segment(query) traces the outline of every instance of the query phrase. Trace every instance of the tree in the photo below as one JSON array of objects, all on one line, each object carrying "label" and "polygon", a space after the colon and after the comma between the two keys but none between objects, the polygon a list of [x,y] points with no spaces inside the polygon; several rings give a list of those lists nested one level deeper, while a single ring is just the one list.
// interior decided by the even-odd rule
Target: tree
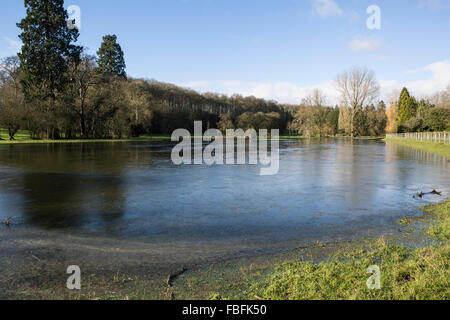
[{"label": "tree", "polygon": [[15,135],[22,125],[25,114],[23,96],[20,85],[20,82],[22,77],[22,73],[19,66],[19,61],[18,57],[14,56],[5,58],[0,61],[0,125],[4,127],[8,130],[9,137],[11,141],[15,139]]},{"label": "tree", "polygon": [[20,93],[16,94],[13,86],[5,85],[0,88],[0,125],[8,130],[8,133],[11,141],[15,140],[15,136],[18,131],[21,127],[25,113],[24,112],[23,104],[23,100]]},{"label": "tree", "polygon": [[351,119],[352,113],[351,108],[350,108],[346,106],[341,106],[339,109],[340,114],[339,112],[338,130],[340,134],[344,134],[345,135],[350,136],[352,131],[351,124]]},{"label": "tree", "polygon": [[338,134],[339,128],[339,120],[340,110],[339,106],[335,106],[335,108],[331,110],[330,114],[329,115],[329,120],[331,129],[331,133],[334,137],[335,136]]},{"label": "tree", "polygon": [[450,84],[444,91],[438,92],[434,94],[431,98],[433,102],[433,104],[440,108],[450,108]]},{"label": "tree", "polygon": [[[302,99],[301,103],[302,107],[297,114],[297,122],[298,130],[309,136],[335,135],[337,132],[337,127],[339,111],[335,112],[335,110],[325,106],[327,102],[327,97],[321,90],[316,88],[309,95]],[[303,128],[298,127],[303,125]]]},{"label": "tree", "polygon": [[306,106],[322,107],[326,105],[327,101],[327,97],[326,96],[320,89],[316,88],[309,95],[302,99],[301,105]]},{"label": "tree", "polygon": [[124,58],[124,54],[120,46],[117,42],[117,35],[107,35],[103,37],[103,41],[97,53],[98,57],[98,69],[100,73],[105,74],[112,74],[116,75],[120,77],[126,78],[126,71],[125,73],[126,66]]},{"label": "tree", "polygon": [[399,101],[398,105],[399,119],[399,128],[412,118],[415,117],[417,110],[417,103],[414,97],[411,97],[407,89],[408,88],[403,88],[402,92],[401,92]]},{"label": "tree", "polygon": [[127,83],[125,92],[127,101],[127,108],[129,109],[131,128],[131,135],[135,137],[151,132],[152,128],[151,123],[152,125],[153,113],[150,108],[151,96],[146,90],[145,81],[139,80]]},{"label": "tree", "polygon": [[397,133],[398,131],[398,104],[397,102],[393,102],[392,104],[391,102],[389,109],[386,110],[387,121],[386,132],[389,133]]},{"label": "tree", "polygon": [[0,62],[0,84],[4,84],[10,81],[14,86],[15,94],[21,89],[20,84],[22,77],[22,73],[20,69],[20,61],[18,56],[12,56],[4,58]]},{"label": "tree", "polygon": [[72,97],[74,101],[71,104],[74,112],[78,115],[79,119],[81,137],[86,138],[88,135],[86,121],[89,106],[88,99],[89,92],[98,82],[98,78],[95,72],[95,57],[87,55],[81,57],[81,63],[77,64],[71,64],[70,72]]},{"label": "tree", "polygon": [[379,94],[379,86],[375,78],[374,72],[369,70],[365,67],[354,67],[346,71],[337,76],[336,83],[341,95],[343,104],[350,107],[350,127],[351,135],[353,138],[355,134],[354,121],[355,117],[358,111],[362,109],[364,105],[371,103]]},{"label": "tree", "polygon": [[450,84],[446,89],[446,90],[442,92],[441,97],[440,106],[441,108],[445,108],[450,109]]},{"label": "tree", "polygon": [[69,81],[67,74],[69,63],[76,63],[79,59],[82,51],[82,47],[71,44],[77,41],[80,32],[75,28],[69,28],[67,23],[68,15],[67,11],[63,8],[63,0],[25,0],[25,4],[27,15],[17,26],[23,31],[19,36],[23,43],[22,50],[19,55],[21,67],[23,74],[23,86],[25,95],[29,98],[38,97],[44,99],[50,98],[55,99],[58,92],[63,92]]},{"label": "tree", "polygon": [[297,113],[295,117],[294,123],[295,127],[299,133],[303,136],[312,137],[316,136],[319,132],[315,118],[316,111],[315,107],[309,106],[301,106]]},{"label": "tree", "polygon": [[388,121],[386,106],[385,102],[384,101],[380,101],[377,107],[376,116],[376,122],[375,135],[378,136],[384,135],[386,132]]},{"label": "tree", "polygon": [[220,120],[217,125],[218,129],[222,131],[222,132],[226,132],[227,129],[235,129],[234,123],[232,118],[231,114],[221,114],[220,116]]},{"label": "tree", "polygon": [[425,130],[430,131],[449,131],[450,129],[450,109],[442,108],[434,108],[425,116],[424,123]]},{"label": "tree", "polygon": [[54,139],[60,137],[58,130],[60,120],[66,121],[66,110],[67,105],[63,102],[70,79],[68,74],[69,64],[78,64],[83,47],[72,44],[78,40],[79,33],[76,28],[69,28],[67,21],[68,15],[63,6],[63,0],[25,0],[26,16],[17,26],[23,31],[19,36],[23,43],[22,49],[19,55],[21,69],[23,73],[22,87],[26,100],[36,109],[28,114],[34,114],[40,123],[32,125],[36,127],[45,127],[47,139],[50,135]]},{"label": "tree", "polygon": [[294,119],[290,129],[293,130],[298,131],[301,135],[309,137],[328,135],[336,135],[336,124],[338,113],[339,111],[329,107],[321,107],[305,106],[301,106],[297,112]]},{"label": "tree", "polygon": [[[370,126],[367,115],[368,113],[367,108],[365,109],[361,109],[359,107],[354,117],[354,129],[353,127],[354,132],[354,136],[365,136],[369,135],[369,130]],[[374,109],[373,105],[369,108]]]}]

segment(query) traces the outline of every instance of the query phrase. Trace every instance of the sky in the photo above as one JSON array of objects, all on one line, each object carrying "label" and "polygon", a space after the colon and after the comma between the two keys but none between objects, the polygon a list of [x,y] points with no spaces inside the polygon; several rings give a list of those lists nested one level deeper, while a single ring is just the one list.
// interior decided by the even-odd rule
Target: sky
[{"label": "sky", "polygon": [[[129,1],[109,0],[65,0],[65,7],[78,6],[80,13],[80,35],[78,43],[88,48],[87,53],[96,54],[104,34],[116,34],[124,52],[129,76],[172,83],[204,92],[250,95],[296,105],[315,88],[323,89],[331,105],[338,102],[338,94],[334,80],[339,73],[353,66],[365,66],[374,71],[381,87],[381,98],[387,100],[405,85],[415,96],[422,97],[444,89],[450,84],[450,0],[133,0]],[[3,1],[0,13],[0,57],[12,55],[20,50],[19,31],[16,25],[25,15],[24,0]],[[376,18],[368,8],[379,7],[380,19]]]}]

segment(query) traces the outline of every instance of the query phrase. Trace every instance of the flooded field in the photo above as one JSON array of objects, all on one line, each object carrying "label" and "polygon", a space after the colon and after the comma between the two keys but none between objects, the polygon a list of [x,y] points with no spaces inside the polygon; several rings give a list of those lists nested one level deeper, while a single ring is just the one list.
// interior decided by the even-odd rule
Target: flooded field
[{"label": "flooded field", "polygon": [[[444,157],[380,141],[323,140],[291,140],[281,142],[279,175],[259,176],[259,166],[244,165],[226,166],[174,166],[169,158],[173,145],[161,142],[111,143],[0,146],[0,220],[13,217],[12,227],[0,226],[0,284],[5,290],[44,281],[48,284],[66,280],[65,268],[72,264],[107,274],[118,272],[165,274],[175,268],[244,257],[269,255],[318,242],[339,241],[398,233],[397,220],[405,216],[420,216],[419,206],[444,200],[450,192],[450,165]],[[427,191],[438,189],[443,192],[443,196],[412,197],[419,191]],[[34,263],[39,263],[41,273],[32,268]]]}]

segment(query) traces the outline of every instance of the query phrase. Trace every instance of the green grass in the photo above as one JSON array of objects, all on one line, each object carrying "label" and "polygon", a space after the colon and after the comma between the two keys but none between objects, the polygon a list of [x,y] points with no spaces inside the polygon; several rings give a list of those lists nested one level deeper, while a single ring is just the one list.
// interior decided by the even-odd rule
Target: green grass
[{"label": "green grass", "polygon": [[[158,141],[171,140],[171,135],[160,134],[149,136],[143,136],[138,138],[122,139],[70,139],[52,140],[40,139],[42,140],[31,139],[29,131],[23,130],[19,131],[15,136],[15,140],[10,142],[9,138],[8,131],[0,128],[0,145],[5,144],[35,144],[62,143],[77,143],[100,142],[124,142],[147,141]],[[278,138],[282,141],[291,140],[314,139],[318,138],[309,138],[302,136],[296,136],[282,135]],[[382,138],[374,137],[362,137],[353,139],[357,140],[377,140]],[[335,137],[329,136],[329,138],[352,139],[349,137]],[[327,138],[325,136],[321,138]]]},{"label": "green grass", "polygon": [[431,223],[429,230],[428,228],[428,233],[432,238],[448,242],[450,239],[450,200],[449,200],[441,204],[431,205],[421,209],[431,215],[435,218]]},{"label": "green grass", "polygon": [[[21,130],[15,135],[15,139],[18,141],[28,140],[30,139],[30,135],[28,131],[25,131]],[[9,137],[8,130],[6,129],[1,129],[0,127],[0,143],[8,143],[10,138]]]},{"label": "green grass", "polygon": [[[387,300],[434,299],[445,300],[450,298],[449,285],[450,275],[449,271],[450,251],[450,246],[446,244],[423,249],[408,249],[402,246],[389,245],[381,240],[369,248],[340,254],[324,262],[318,264],[311,262],[298,262],[282,264],[277,267],[275,272],[264,282],[254,285],[250,291],[250,296],[257,296],[262,299],[275,300],[316,300],[323,299],[342,300]],[[370,265],[379,265],[381,272],[381,290],[369,290],[365,283],[370,275],[365,272]]]},{"label": "green grass", "polygon": [[[319,263],[311,262],[291,261],[275,264],[268,275],[254,281],[246,291],[246,299],[279,300],[320,300],[324,299],[339,300],[450,300],[450,247],[449,243],[450,235],[450,199],[443,203],[422,208],[433,220],[426,233],[437,243],[427,248],[413,249],[400,245],[392,245],[381,239],[361,248],[345,248],[334,254],[329,258]],[[371,275],[366,273],[368,268],[373,265],[379,266],[381,271],[381,290],[369,290],[365,282]],[[210,298],[221,298],[221,292],[210,295]],[[401,219],[400,223],[409,223],[409,221]]]},{"label": "green grass", "polygon": [[160,135],[144,136],[136,138],[124,139],[71,139],[51,140],[47,140],[43,139],[41,140],[31,139],[28,131],[19,131],[15,136],[15,140],[10,142],[8,132],[6,129],[0,129],[0,140],[0,145],[23,144],[46,144],[53,143],[51,144],[70,143],[83,143],[106,142],[128,142],[151,141],[160,141],[171,140],[171,135]]},{"label": "green grass", "polygon": [[448,157],[450,157],[450,144],[439,143],[433,142],[420,141],[404,139],[386,139],[387,142],[389,142],[409,147],[415,148],[421,150],[438,154]]}]

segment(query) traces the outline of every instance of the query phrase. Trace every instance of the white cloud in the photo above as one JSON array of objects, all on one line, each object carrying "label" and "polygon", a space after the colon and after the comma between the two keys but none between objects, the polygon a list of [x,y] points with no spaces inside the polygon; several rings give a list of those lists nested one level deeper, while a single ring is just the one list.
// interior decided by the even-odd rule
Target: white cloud
[{"label": "white cloud", "polygon": [[186,88],[195,89],[201,89],[206,88],[212,85],[213,84],[209,81],[192,81],[190,82],[180,83],[179,85],[182,87]]},{"label": "white cloud", "polygon": [[8,43],[8,47],[9,51],[11,51],[12,54],[16,54],[21,51],[22,45],[23,44],[19,41],[14,40],[6,37],[5,39],[6,39]]},{"label": "white cloud", "polygon": [[224,88],[227,94],[239,93],[244,96],[253,96],[270,100],[274,100],[281,103],[299,104],[302,98],[306,96],[315,88],[320,88],[330,97],[330,101],[335,99],[337,92],[332,81],[331,81],[317,85],[313,85],[303,86],[288,82],[241,82],[235,81],[233,85],[229,85]]},{"label": "white cloud", "polygon": [[7,37],[2,38],[7,42],[7,45],[5,49],[1,51],[0,56],[8,56],[15,55],[21,51],[22,43],[19,41],[14,40]]},{"label": "white cloud", "polygon": [[262,98],[276,101],[280,103],[299,104],[304,97],[311,93],[313,89],[320,88],[328,97],[331,103],[338,100],[338,94],[333,81],[328,81],[324,83],[315,85],[308,85],[304,86],[289,82],[257,82],[233,80],[226,80],[224,81],[211,82],[207,81],[201,81],[193,82],[199,85],[197,86],[186,86],[186,84],[180,84],[181,86],[193,88],[201,92],[214,91],[229,95],[238,94],[245,96],[254,96],[258,98]]},{"label": "white cloud", "polygon": [[[253,96],[276,101],[280,103],[299,104],[303,98],[309,94],[316,88],[321,89],[327,97],[330,105],[340,104],[339,93],[333,80],[309,85],[301,85],[290,82],[257,82],[233,80],[212,82],[210,81],[200,81],[192,82],[190,87],[202,92],[211,91],[229,95],[238,94],[245,96]],[[450,83],[450,60],[445,60],[430,64],[422,68],[416,70],[404,72],[404,75],[413,74],[419,76],[419,80],[409,81],[383,79],[379,81],[380,87],[380,98],[389,102],[393,92],[399,92],[403,87],[407,87],[412,94],[419,98],[429,96],[437,92],[445,89]],[[196,84],[195,88],[192,84]]]},{"label": "white cloud", "polygon": [[382,43],[381,41],[377,39],[373,39],[357,37],[357,38],[353,39],[349,44],[349,48],[353,51],[358,52],[370,52],[378,50],[382,48]]},{"label": "white cloud", "polygon": [[404,74],[410,75],[413,74],[418,75],[422,75],[422,79],[411,81],[397,81],[393,80],[381,82],[381,85],[384,92],[394,89],[405,87],[407,87],[412,94],[418,97],[423,97],[428,96],[443,90],[450,85],[450,60],[443,60],[431,64],[416,70],[408,71]]},{"label": "white cloud", "polygon": [[343,12],[343,11],[335,1],[336,0],[313,0],[313,8],[315,13],[316,13],[323,18],[325,18],[333,16],[342,16]]}]

